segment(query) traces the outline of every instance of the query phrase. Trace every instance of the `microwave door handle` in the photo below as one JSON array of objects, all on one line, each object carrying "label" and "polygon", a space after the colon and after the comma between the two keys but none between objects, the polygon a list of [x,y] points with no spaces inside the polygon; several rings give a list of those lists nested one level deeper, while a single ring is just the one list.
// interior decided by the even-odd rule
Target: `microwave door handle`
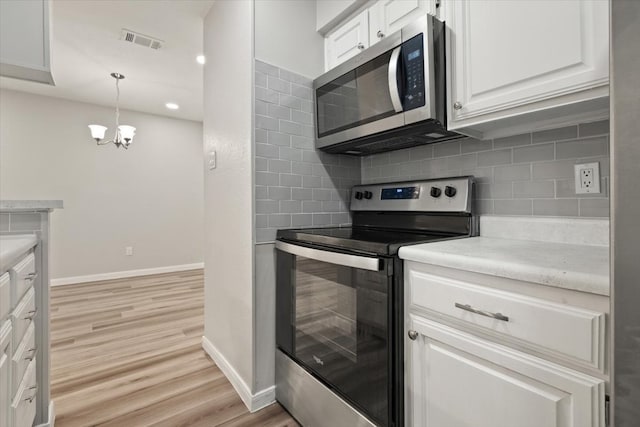
[{"label": "microwave door handle", "polygon": [[310,248],[287,243],[280,241],[276,241],[275,247],[279,250],[290,254],[299,256],[314,260],[320,261],[343,266],[372,271],[382,271],[380,259],[376,258],[353,255]]},{"label": "microwave door handle", "polygon": [[401,51],[401,46],[397,46],[393,51],[389,61],[388,68],[388,81],[389,91],[391,98],[392,104],[395,112],[402,112],[403,108],[400,95],[400,89],[398,83],[397,78],[399,59]]}]

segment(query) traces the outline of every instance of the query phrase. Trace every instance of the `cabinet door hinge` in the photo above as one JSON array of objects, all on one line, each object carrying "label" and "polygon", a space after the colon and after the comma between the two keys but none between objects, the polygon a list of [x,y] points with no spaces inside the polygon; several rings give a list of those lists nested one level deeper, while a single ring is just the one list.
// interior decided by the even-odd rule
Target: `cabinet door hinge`
[{"label": "cabinet door hinge", "polygon": [[604,407],[605,415],[605,425],[606,427],[610,426],[610,397],[609,395],[605,395],[605,409]]}]

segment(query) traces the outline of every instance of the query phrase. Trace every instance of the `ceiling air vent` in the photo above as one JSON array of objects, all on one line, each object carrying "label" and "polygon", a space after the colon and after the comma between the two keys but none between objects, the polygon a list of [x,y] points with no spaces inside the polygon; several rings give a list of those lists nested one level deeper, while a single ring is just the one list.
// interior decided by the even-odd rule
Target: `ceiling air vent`
[{"label": "ceiling air vent", "polygon": [[148,47],[156,50],[161,48],[163,45],[163,41],[158,39],[129,30],[125,29],[122,29],[121,36],[121,40],[132,43],[137,44],[144,47]]}]

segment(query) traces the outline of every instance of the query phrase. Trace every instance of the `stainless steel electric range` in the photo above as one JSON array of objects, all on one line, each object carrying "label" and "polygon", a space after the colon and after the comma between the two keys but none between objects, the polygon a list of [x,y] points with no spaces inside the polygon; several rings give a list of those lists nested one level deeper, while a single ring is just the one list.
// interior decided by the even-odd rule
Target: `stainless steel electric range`
[{"label": "stainless steel electric range", "polygon": [[352,227],[279,230],[277,236],[276,334],[276,398],[304,426],[352,427],[357,426],[404,426],[403,386],[404,382],[403,337],[404,320],[403,305],[403,263],[398,257],[398,248],[407,245],[468,237],[477,235],[477,219],[472,210],[473,177],[455,177],[443,179],[357,186],[351,192]]}]

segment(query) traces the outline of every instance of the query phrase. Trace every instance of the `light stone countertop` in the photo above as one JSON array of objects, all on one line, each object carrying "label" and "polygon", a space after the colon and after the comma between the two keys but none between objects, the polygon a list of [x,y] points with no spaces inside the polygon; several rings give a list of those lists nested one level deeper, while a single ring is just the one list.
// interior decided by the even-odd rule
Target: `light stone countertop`
[{"label": "light stone countertop", "polygon": [[[608,296],[610,291],[609,272],[609,247],[601,244],[592,244],[602,242],[604,229],[609,227],[607,220],[592,220],[582,223],[580,219],[571,220],[576,222],[574,231],[582,233],[581,227],[589,227],[585,230],[594,230],[594,221],[600,221],[601,230],[593,236],[582,236],[577,244],[575,234],[565,237],[568,219],[562,219],[556,222],[547,219],[541,220],[536,219],[528,220],[506,218],[503,227],[495,227],[503,220],[497,217],[488,217],[484,224],[488,234],[483,236],[483,218],[481,217],[480,229],[481,236],[477,237],[438,242],[402,247],[399,252],[401,259],[440,266],[579,291]],[[514,224],[536,234],[535,236],[519,235],[517,239],[505,237]],[[501,235],[495,230],[504,230],[505,234]]]},{"label": "light stone countertop", "polygon": [[5,272],[18,261],[21,256],[27,252],[38,243],[38,237],[34,234],[23,234],[19,235],[0,235],[0,274]]},{"label": "light stone countertop", "polygon": [[54,209],[59,209],[63,208],[63,200],[0,200],[0,212],[9,212],[32,211],[50,211]]}]

